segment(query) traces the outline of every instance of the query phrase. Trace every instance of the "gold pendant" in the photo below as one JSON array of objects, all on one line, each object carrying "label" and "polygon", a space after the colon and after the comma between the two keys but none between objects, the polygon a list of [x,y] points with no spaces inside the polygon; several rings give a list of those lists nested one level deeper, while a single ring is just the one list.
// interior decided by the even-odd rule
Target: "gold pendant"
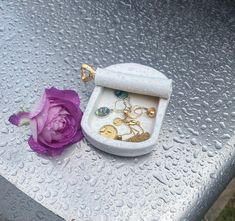
[{"label": "gold pendant", "polygon": [[145,133],[138,134],[131,137],[125,140],[125,141],[130,142],[142,142],[149,139],[150,138],[150,134],[147,132],[143,132]]},{"label": "gold pendant", "polygon": [[119,118],[115,118],[113,121],[113,123],[115,126],[119,126],[123,124],[123,122],[124,124],[123,119]]},{"label": "gold pendant", "polygon": [[116,139],[116,138],[118,134],[118,132],[116,128],[112,125],[105,125],[101,127],[99,131],[100,135],[101,135],[106,138],[112,139]]}]

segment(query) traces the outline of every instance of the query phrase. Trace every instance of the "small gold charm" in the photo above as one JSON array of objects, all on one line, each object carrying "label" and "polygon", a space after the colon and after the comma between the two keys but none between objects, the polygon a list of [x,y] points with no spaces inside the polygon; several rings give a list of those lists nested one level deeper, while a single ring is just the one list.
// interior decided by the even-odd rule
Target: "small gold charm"
[{"label": "small gold charm", "polygon": [[149,139],[150,138],[150,134],[147,132],[143,132],[145,133],[138,134],[131,137],[125,140],[125,141],[130,142],[142,142]]},{"label": "small gold charm", "polygon": [[118,134],[118,132],[116,128],[112,125],[105,125],[101,127],[99,131],[100,135],[102,135],[104,137],[111,139],[116,139],[116,138]]},{"label": "small gold charm", "polygon": [[115,126],[119,126],[123,124],[123,122],[124,124],[123,119],[119,118],[115,118],[113,121],[113,123]]}]

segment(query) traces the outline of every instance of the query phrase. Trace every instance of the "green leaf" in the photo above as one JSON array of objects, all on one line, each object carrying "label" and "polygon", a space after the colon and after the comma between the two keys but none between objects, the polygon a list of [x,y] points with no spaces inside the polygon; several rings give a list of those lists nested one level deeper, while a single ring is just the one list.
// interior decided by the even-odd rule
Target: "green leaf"
[{"label": "green leaf", "polygon": [[217,221],[235,221],[235,208],[224,208],[222,212],[221,212],[219,216],[216,220]]}]

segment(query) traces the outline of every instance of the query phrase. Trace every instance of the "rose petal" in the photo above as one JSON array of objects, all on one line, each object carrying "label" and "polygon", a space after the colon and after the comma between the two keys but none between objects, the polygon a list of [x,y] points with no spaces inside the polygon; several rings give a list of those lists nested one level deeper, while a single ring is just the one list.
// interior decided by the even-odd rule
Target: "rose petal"
[{"label": "rose petal", "polygon": [[55,132],[51,134],[52,140],[55,142],[61,142],[62,139],[64,141],[63,137],[64,139],[64,134],[60,133],[57,133]]},{"label": "rose petal", "polygon": [[28,123],[29,121],[29,112],[19,112],[16,114],[14,114],[10,116],[8,120],[10,120],[8,121],[14,125],[19,126],[20,126],[24,124],[24,123]]},{"label": "rose petal", "polygon": [[47,124],[49,123],[59,115],[63,109],[62,106],[56,105],[58,106],[54,106],[52,107],[50,106],[48,113],[47,120]]},{"label": "rose petal", "polygon": [[36,117],[42,110],[44,108],[47,98],[46,99],[46,94],[44,91],[44,93],[40,99],[39,102],[38,102],[33,106],[31,111],[30,114],[30,118]]},{"label": "rose petal", "polygon": [[56,99],[56,100],[52,101],[58,105],[63,106],[66,110],[67,111],[68,111],[70,115],[74,118],[75,122],[79,122],[77,123],[76,124],[79,130],[81,127],[80,123],[83,113],[79,107],[74,105],[74,104],[69,101]]},{"label": "rose petal", "polygon": [[32,135],[35,141],[37,141],[37,123],[36,119],[31,119],[30,122],[31,129]]},{"label": "rose petal", "polygon": [[61,139],[65,140],[70,139],[70,140],[74,137],[76,133],[76,129],[72,126],[67,125],[65,129],[64,127],[64,129],[61,133],[62,137],[61,136],[60,141]]},{"label": "rose petal", "polygon": [[28,143],[31,148],[31,149],[40,154],[46,154],[47,150],[47,147],[39,144],[39,143],[34,140],[32,136],[31,135],[28,141]]},{"label": "rose petal", "polygon": [[69,111],[68,113],[65,109],[62,109],[60,112],[60,114],[65,115],[69,115]]},{"label": "rose petal", "polygon": [[[69,124],[68,121],[63,131],[57,131],[53,130],[53,128],[46,130],[46,128],[44,128],[43,132],[40,134],[38,136],[39,141],[45,145],[54,148],[60,148],[62,147],[70,144],[76,134],[78,129],[78,125],[80,124],[81,119],[78,119],[80,120],[75,123],[77,124]],[[70,114],[66,118],[66,119],[73,118]],[[51,140],[48,139],[48,136],[50,136]],[[72,106],[73,107],[74,107],[73,103]],[[45,134],[44,132],[45,129]],[[67,131],[64,131],[65,130]]]},{"label": "rose petal", "polygon": [[80,100],[78,94],[73,90],[60,90],[53,87],[49,89],[47,89],[45,90],[46,94],[49,99],[57,99],[69,101],[76,105],[77,106],[81,105],[80,104]]},{"label": "rose petal", "polygon": [[38,134],[41,133],[41,132],[43,129],[46,123],[48,115],[48,111],[50,107],[50,103],[49,100],[46,100],[43,108],[40,113],[36,116],[31,119],[36,119],[37,123],[37,132]]},{"label": "rose petal", "polygon": [[[62,137],[57,138],[61,140],[52,140],[52,142],[47,142],[43,136],[38,136],[38,138],[39,142],[43,144],[52,148],[52,149],[56,148],[55,149],[65,148],[69,145],[70,145],[79,141],[83,138],[83,134],[81,130],[77,130],[73,136],[69,137],[66,138]],[[60,136],[59,134],[58,136]]]},{"label": "rose petal", "polygon": [[52,156],[57,156],[61,154],[63,152],[64,148],[58,149],[53,149],[47,146],[42,145],[37,142],[36,143],[31,135],[28,141],[28,143],[32,150],[40,154],[46,154]]},{"label": "rose petal", "polygon": [[77,132],[71,141],[70,145],[71,144],[76,143],[77,142],[81,140],[82,140],[82,139],[84,136],[82,132],[82,130],[78,130]]},{"label": "rose petal", "polygon": [[59,137],[55,138],[55,134],[53,138],[55,139],[59,139],[57,140],[52,140],[51,142],[47,142],[47,140],[43,137],[45,136],[38,136],[38,138],[39,142],[43,144],[52,148],[59,149],[64,147],[65,146],[69,145],[71,143],[71,139],[73,139],[73,137],[69,139],[63,139],[63,138],[62,134],[58,134],[57,136]]},{"label": "rose petal", "polygon": [[43,137],[45,141],[49,144],[52,140],[52,136],[50,131],[46,128],[44,128],[41,134],[39,135]]}]

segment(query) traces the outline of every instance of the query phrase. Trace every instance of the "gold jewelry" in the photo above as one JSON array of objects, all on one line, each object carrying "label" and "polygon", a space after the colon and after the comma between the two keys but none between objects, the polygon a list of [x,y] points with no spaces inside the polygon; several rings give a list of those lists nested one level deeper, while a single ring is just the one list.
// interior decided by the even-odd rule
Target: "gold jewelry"
[{"label": "gold jewelry", "polygon": [[91,65],[86,64],[82,64],[82,65],[80,70],[81,78],[84,82],[87,82],[94,79],[96,71],[95,70]]},{"label": "gold jewelry", "polygon": [[[115,102],[114,109],[114,111],[117,113],[119,113],[123,111],[126,107],[125,102],[124,104],[123,100],[119,99]],[[119,105],[117,104],[121,102],[124,106],[121,108],[116,107]]]},{"label": "gold jewelry", "polygon": [[119,126],[123,124],[126,124],[124,125],[128,126],[129,130],[129,132],[121,135],[118,135],[116,139],[119,140],[123,140],[123,137],[128,135],[132,135],[130,134],[135,135],[137,133],[138,135],[139,131],[132,127],[132,125],[136,125],[136,124],[133,120],[129,121],[131,120],[127,121],[126,119],[116,118],[113,120],[113,124],[116,126]]},{"label": "gold jewelry", "polygon": [[[134,131],[138,134],[139,134],[141,133],[139,132],[144,133],[144,129],[141,127],[140,122],[141,121],[129,120],[131,121],[127,121],[126,123],[132,131]],[[134,128],[134,126],[137,126],[138,129]],[[141,131],[138,130],[139,128],[140,130]]]},{"label": "gold jewelry", "polygon": [[[126,118],[136,119],[140,117],[143,113],[142,108],[140,108],[140,107],[136,105],[135,107],[134,105],[134,108],[131,107],[130,109],[125,109],[123,112]],[[136,109],[140,109],[141,111],[141,113],[139,113],[135,112]],[[133,108],[134,110],[135,115],[136,113],[135,117],[132,113],[131,115],[132,110]]]},{"label": "gold jewelry", "polygon": [[144,109],[145,110],[145,114],[146,113],[148,117],[153,118],[157,117],[156,116],[156,108],[152,107],[148,108],[137,106],[138,107],[134,108],[134,113],[138,114],[136,113],[139,113],[136,111],[141,110],[141,112],[142,114]]},{"label": "gold jewelry", "polygon": [[130,142],[142,142],[149,139],[150,138],[150,134],[147,132],[143,132],[145,133],[138,134],[131,137],[125,140],[125,141]]},{"label": "gold jewelry", "polygon": [[104,106],[102,107],[98,107],[100,108],[96,109],[95,114],[97,117],[105,117],[112,113],[113,111],[114,110],[108,107]]},{"label": "gold jewelry", "polygon": [[156,109],[153,107],[151,107],[147,109],[147,113],[148,117],[153,118],[157,117],[156,116]]},{"label": "gold jewelry", "polygon": [[[133,125],[137,125],[141,128],[142,132],[140,134],[139,131],[137,129],[133,128],[131,124],[127,124],[130,130],[130,132],[125,134],[119,135],[117,129],[112,125],[105,125],[102,127],[101,127],[99,132],[100,134],[101,135],[106,138],[111,139],[119,140],[129,142],[142,142],[150,138],[150,134],[148,132],[144,132],[143,128],[139,125],[139,122]],[[124,135],[125,136],[132,134],[134,135],[124,140],[123,139]],[[130,121],[133,123],[136,123],[132,121]]]},{"label": "gold jewelry", "polygon": [[[108,115],[113,111],[117,113],[123,113],[124,117],[122,118],[118,117],[113,120],[113,122],[114,126],[110,124],[105,125],[100,128],[99,132],[104,138],[119,140],[129,142],[141,142],[146,140],[150,138],[150,134],[149,133],[144,131],[143,127],[141,126],[141,122],[136,120],[138,118],[142,116],[140,115],[147,114],[148,117],[153,118],[156,116],[156,109],[153,107],[148,108],[142,107],[137,105],[133,107],[130,103],[130,97],[125,93],[121,91],[116,91],[119,93],[115,94],[117,93],[114,94],[120,98],[115,102],[114,109],[111,109],[107,107],[101,107],[96,110],[95,115],[103,117]],[[124,134],[118,134],[118,130],[115,126],[119,126],[123,124],[126,125],[130,131]],[[122,106],[118,105],[120,101]]]},{"label": "gold jewelry", "polygon": [[[112,113],[114,110],[116,113],[123,112],[124,109],[131,109],[131,106],[129,102],[128,98],[122,98],[124,99],[119,99],[115,102],[115,106],[114,109],[110,108],[106,106],[103,106],[96,109],[95,112],[94,112],[97,117],[105,117]],[[124,106],[122,107],[124,108],[117,108],[117,106],[118,102],[122,102]]]},{"label": "gold jewelry", "polygon": [[[123,124],[124,124],[129,127],[130,132],[125,134],[119,135],[122,136],[133,134],[133,135],[140,134],[144,133],[144,129],[141,127],[140,122],[141,121],[137,121],[132,119],[130,120],[125,118],[123,119],[119,118],[115,118],[113,121],[113,123],[115,126],[119,126]],[[138,129],[137,129],[133,126],[137,126]]]},{"label": "gold jewelry", "polygon": [[113,121],[113,123],[115,126],[119,126],[123,124],[123,122],[124,124],[123,119],[119,118],[115,118]]},{"label": "gold jewelry", "polygon": [[104,137],[111,139],[116,139],[116,138],[118,134],[118,132],[116,128],[112,125],[105,125],[101,127],[99,131],[100,135],[102,135]]},{"label": "gold jewelry", "polygon": [[[123,112],[125,110],[131,110],[131,106],[130,102],[128,98],[124,98],[126,99],[118,99],[115,103],[114,107],[114,111],[118,113]],[[123,108],[117,108],[117,104],[120,102],[122,102],[123,106],[124,104]]]},{"label": "gold jewelry", "polygon": [[117,98],[118,96],[118,98],[123,100],[129,98],[129,93],[125,91],[119,90],[115,90],[114,93]]}]

